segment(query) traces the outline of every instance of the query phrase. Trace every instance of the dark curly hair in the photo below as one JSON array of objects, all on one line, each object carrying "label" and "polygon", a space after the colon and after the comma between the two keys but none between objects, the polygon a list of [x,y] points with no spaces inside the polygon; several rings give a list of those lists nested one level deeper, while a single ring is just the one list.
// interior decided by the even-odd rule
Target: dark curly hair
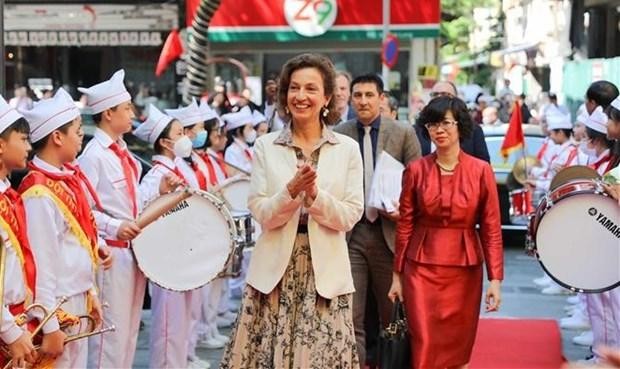
[{"label": "dark curly hair", "polygon": [[[459,97],[443,96],[439,96],[431,100],[420,113],[418,123],[423,126],[427,123],[433,123],[443,121],[447,112],[450,111],[458,123],[457,125],[460,141],[471,137],[474,128],[474,124],[468,111],[466,104]],[[430,140],[429,131],[425,128],[421,130],[423,136]]]},{"label": "dark curly hair", "polygon": [[[289,122],[292,118],[290,113],[285,109],[287,106],[287,96],[292,74],[298,70],[308,68],[314,68],[318,70],[322,76],[324,92],[325,96],[329,97],[333,97],[335,89],[335,82],[336,74],[334,66],[330,59],[322,55],[309,53],[305,53],[294,57],[288,60],[283,67],[279,78],[278,95],[278,107],[282,116],[286,116]],[[335,123],[340,119],[340,115],[336,109],[335,99],[331,98],[327,106],[329,112],[325,118],[321,111],[320,118],[324,123],[329,125]]]}]

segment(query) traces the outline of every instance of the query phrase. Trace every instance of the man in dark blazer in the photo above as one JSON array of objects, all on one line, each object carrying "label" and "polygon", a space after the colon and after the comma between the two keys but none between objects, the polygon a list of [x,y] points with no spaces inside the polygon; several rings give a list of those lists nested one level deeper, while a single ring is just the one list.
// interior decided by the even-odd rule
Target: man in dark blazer
[{"label": "man in dark blazer", "polygon": [[[395,236],[395,222],[400,216],[397,210],[391,214],[381,210],[377,219],[367,208],[363,217],[347,236],[349,249],[349,254],[356,291],[353,300],[353,318],[360,362],[363,367],[366,357],[364,320],[368,290],[373,290],[381,324],[385,328],[391,319],[392,303],[387,297],[392,279]],[[365,192],[367,197],[367,182],[374,171],[373,167],[383,150],[405,165],[411,161],[420,157],[420,146],[413,127],[405,123],[400,123],[388,118],[382,118],[380,114],[380,105],[383,98],[383,82],[378,76],[369,74],[355,78],[351,83],[352,103],[358,117],[338,125],[334,128],[335,132],[348,135],[359,143],[364,162],[365,182]],[[365,143],[371,143],[372,149],[365,148]]]},{"label": "man in dark blazer", "polygon": [[[461,143],[461,149],[465,152],[484,161],[490,162],[490,158],[483,131],[479,125],[475,125],[471,137],[464,139]],[[431,98],[434,98],[440,96],[448,96],[457,97],[457,92],[456,87],[451,82],[445,81],[438,81],[433,87],[430,94]],[[415,127],[420,143],[422,154],[423,157],[433,152],[432,145],[430,140],[427,135],[423,135],[421,130],[427,129],[426,128],[416,123]]]},{"label": "man in dark blazer", "polygon": [[348,72],[340,70],[336,72],[336,86],[335,93],[334,97],[336,102],[336,108],[339,112],[341,116],[341,120],[335,124],[343,123],[349,120],[356,118],[355,110],[351,107],[350,100],[350,94],[351,96],[350,88],[352,77]]}]

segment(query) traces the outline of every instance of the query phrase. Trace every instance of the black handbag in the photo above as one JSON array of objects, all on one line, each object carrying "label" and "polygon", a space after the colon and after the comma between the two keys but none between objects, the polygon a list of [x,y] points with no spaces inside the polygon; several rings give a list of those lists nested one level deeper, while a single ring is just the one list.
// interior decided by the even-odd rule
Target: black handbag
[{"label": "black handbag", "polygon": [[381,330],[379,337],[378,350],[379,348],[378,362],[381,369],[410,369],[410,339],[403,305],[397,298],[393,307],[392,320],[388,327]]}]

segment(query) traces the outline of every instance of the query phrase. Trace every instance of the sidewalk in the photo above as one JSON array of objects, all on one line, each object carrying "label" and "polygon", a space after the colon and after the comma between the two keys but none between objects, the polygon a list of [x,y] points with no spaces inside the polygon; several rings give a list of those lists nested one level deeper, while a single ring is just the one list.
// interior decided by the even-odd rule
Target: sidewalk
[{"label": "sidewalk", "polygon": [[[564,316],[563,307],[566,303],[566,296],[550,296],[542,295],[532,282],[533,279],[542,275],[542,270],[536,260],[524,254],[521,246],[505,249],[505,281],[502,287],[503,297],[502,310],[498,313],[482,314],[483,317],[534,318],[548,318],[558,320]],[[143,315],[144,329],[140,332],[137,352],[133,368],[148,368],[148,337],[150,325],[150,310],[144,310]],[[564,355],[568,360],[573,361],[584,359],[589,353],[589,348],[573,345],[571,339],[581,332],[562,330],[563,346]],[[218,368],[223,349],[218,350],[198,349],[199,357],[210,362],[212,368]],[[230,329],[221,330],[221,334],[230,334]],[[239,304],[239,299],[234,301]]]}]

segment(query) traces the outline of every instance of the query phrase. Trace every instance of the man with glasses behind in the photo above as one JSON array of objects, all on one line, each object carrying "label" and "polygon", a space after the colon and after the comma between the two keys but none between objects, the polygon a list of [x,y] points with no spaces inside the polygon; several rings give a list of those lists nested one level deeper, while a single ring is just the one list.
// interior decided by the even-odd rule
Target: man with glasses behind
[{"label": "man with glasses behind", "polygon": [[[471,137],[465,138],[461,144],[461,149],[465,152],[482,160],[490,162],[490,158],[483,132],[480,126],[474,124],[474,128]],[[431,99],[442,96],[458,97],[457,88],[451,81],[438,81],[433,86],[430,93]],[[435,148],[431,141],[420,131],[426,128],[416,122],[415,127],[418,139],[419,139],[423,157],[435,151]]]},{"label": "man with glasses behind", "polygon": [[[366,207],[364,216],[347,236],[351,266],[356,291],[353,297],[353,320],[361,367],[366,363],[366,336],[365,319],[367,294],[373,293],[379,315],[379,322],[384,329],[389,324],[392,311],[392,302],[388,300],[387,295],[391,282],[394,253],[395,231],[395,222],[399,219],[398,204],[393,204],[397,209],[389,214],[386,210],[378,212],[374,208]],[[414,130],[410,125],[381,116],[381,102],[385,99],[383,81],[379,76],[372,74],[355,77],[351,84],[352,104],[358,116],[335,127],[334,131],[351,137],[359,144],[364,166],[364,180],[365,198],[369,194],[376,161],[384,151],[406,166],[409,162],[420,157],[419,143]]]}]

